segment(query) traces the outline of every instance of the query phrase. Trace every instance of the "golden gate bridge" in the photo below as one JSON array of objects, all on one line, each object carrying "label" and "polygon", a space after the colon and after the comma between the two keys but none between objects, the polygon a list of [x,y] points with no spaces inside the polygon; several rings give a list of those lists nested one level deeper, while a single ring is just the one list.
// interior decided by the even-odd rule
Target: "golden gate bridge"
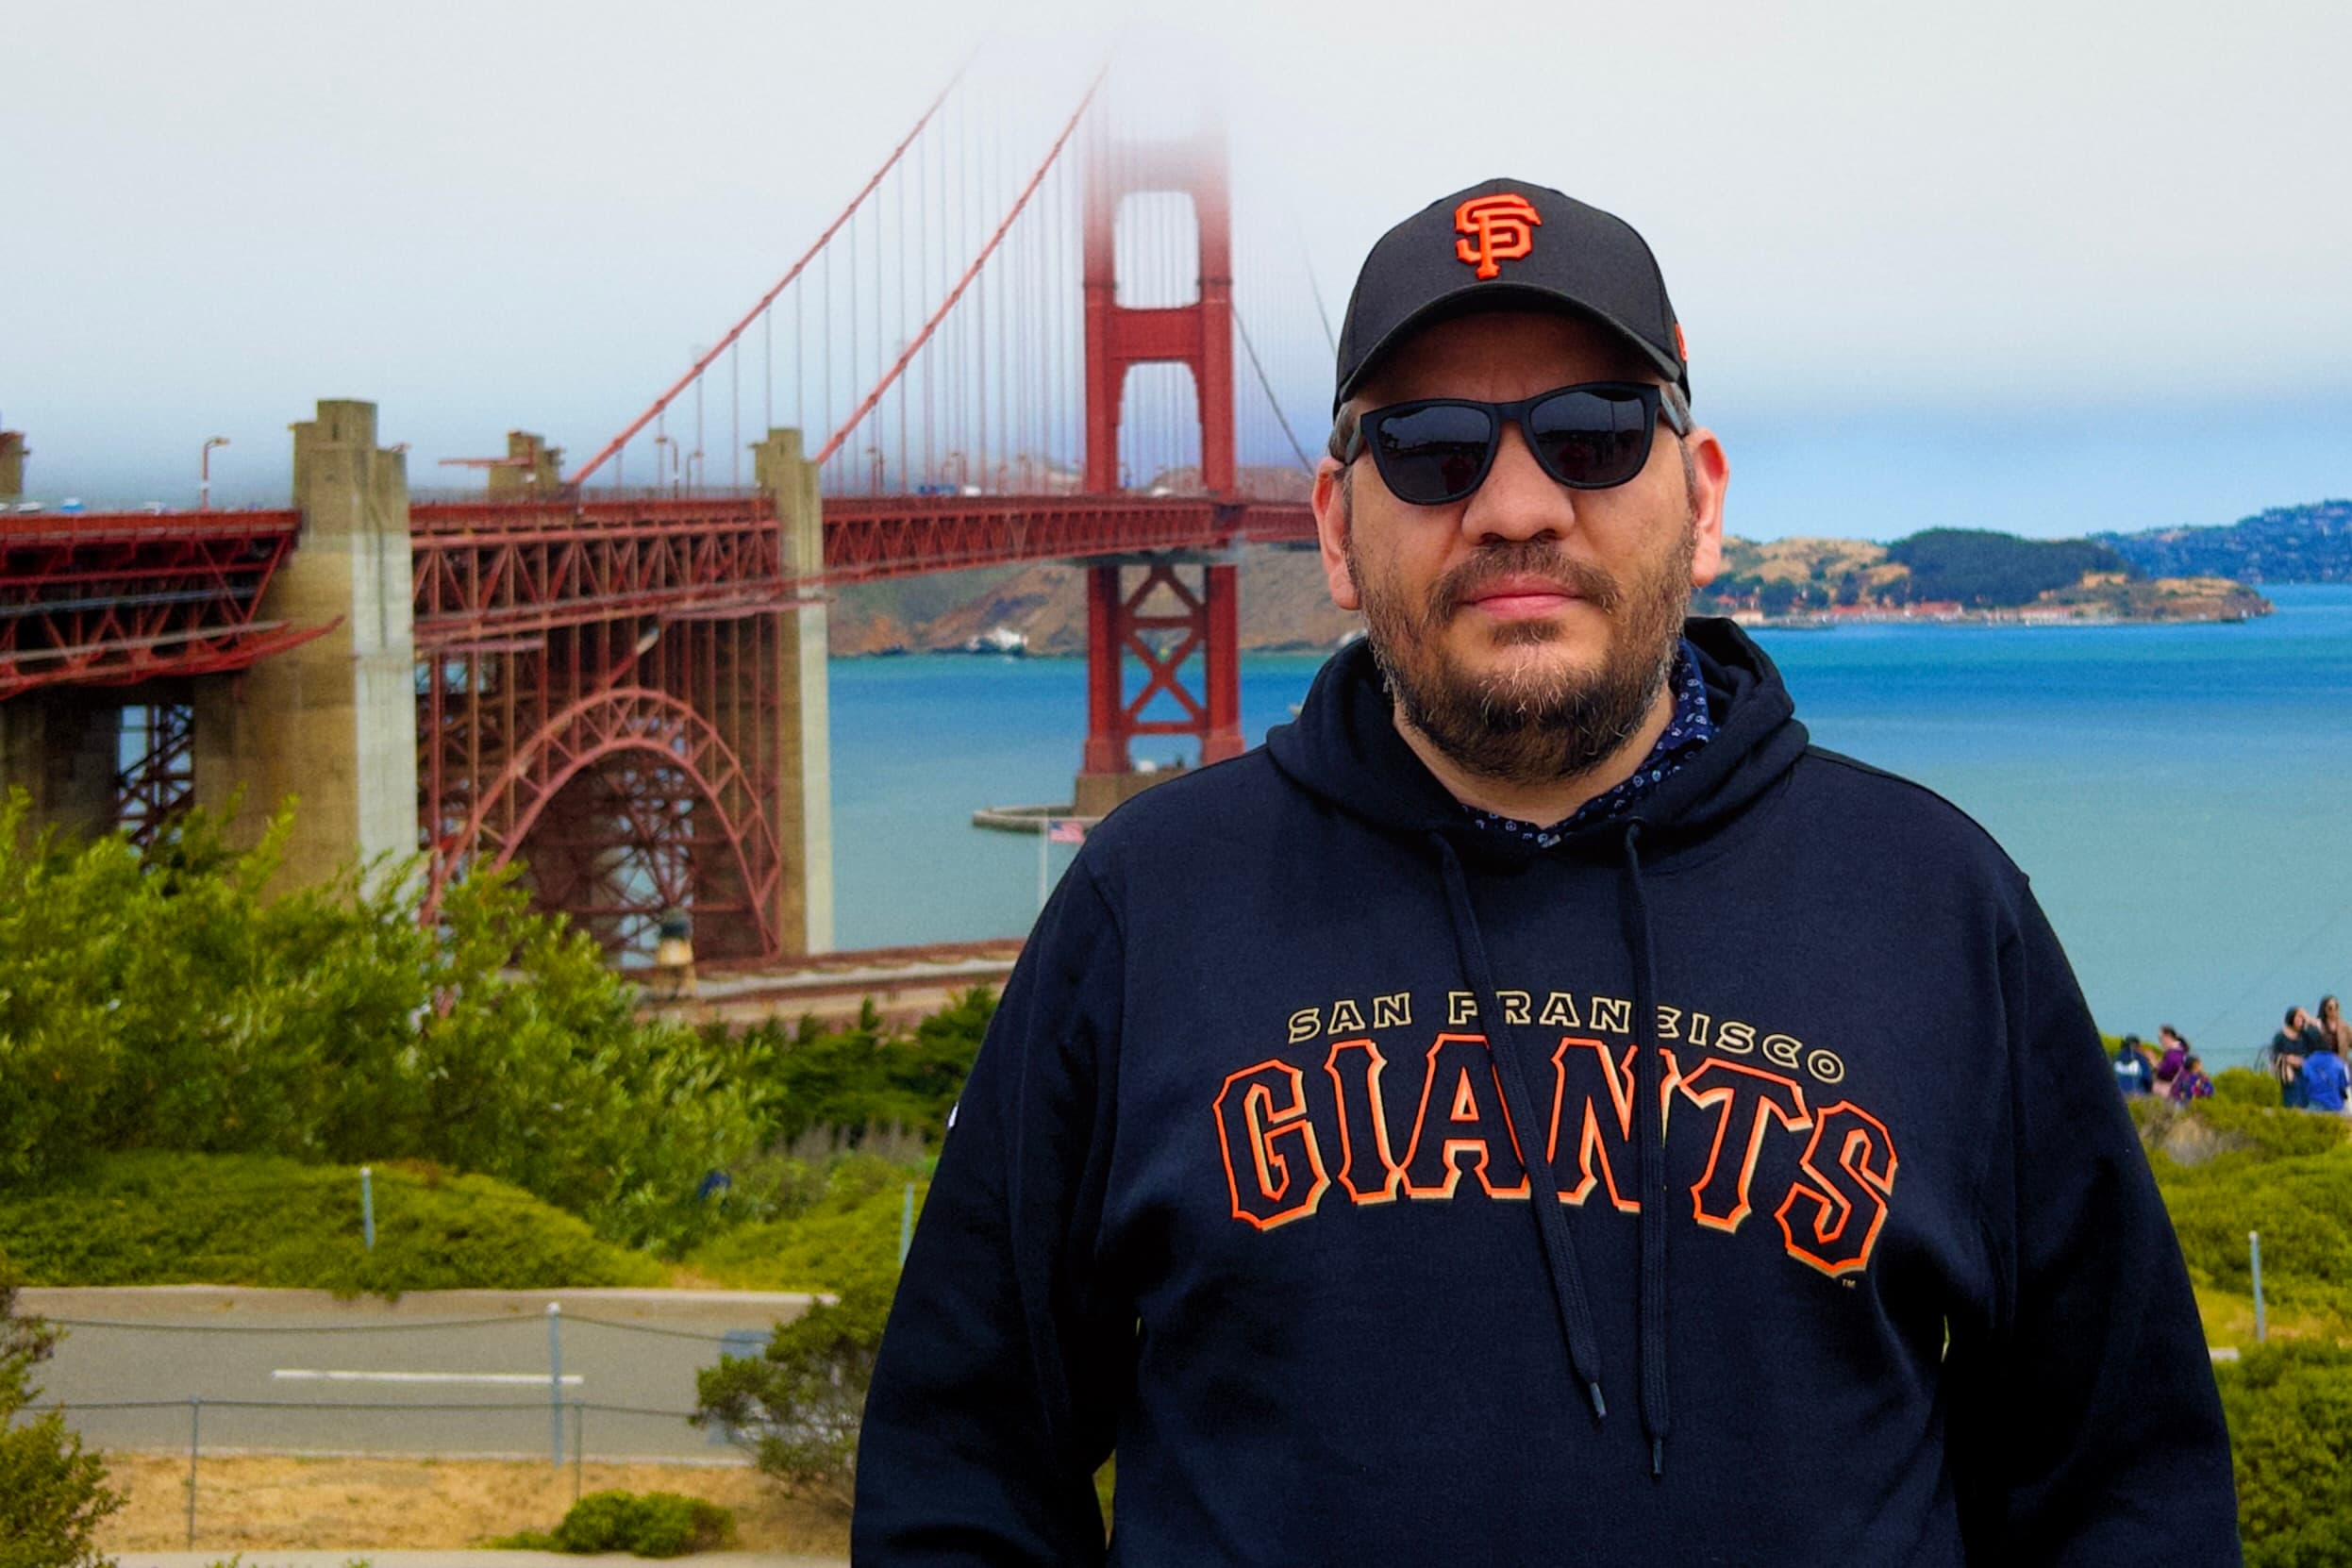
[{"label": "golden gate bridge", "polygon": [[807,250],[662,392],[574,469],[538,435],[516,430],[469,495],[410,493],[403,452],[378,446],[373,405],[335,400],[294,427],[293,504],[278,510],[0,515],[0,777],[30,791],[38,819],[150,839],[194,804],[236,812],[247,833],[288,793],[301,799],[286,876],[313,878],[374,857],[423,852],[433,893],[468,869],[523,860],[535,896],[618,951],[643,950],[665,911],[691,909],[705,956],[765,959],[832,945],[825,600],[837,585],[1020,561],[1086,563],[1089,682],[1073,809],[1096,816],[1145,783],[1128,750],[1137,735],[1188,737],[1203,763],[1241,753],[1235,549],[1313,539],[1304,494],[1328,386],[1328,325],[1303,272],[1271,263],[1240,279],[1227,146],[1215,125],[1119,110],[1099,74],[1057,108],[1022,91],[976,91],[969,65],[927,107]]}]

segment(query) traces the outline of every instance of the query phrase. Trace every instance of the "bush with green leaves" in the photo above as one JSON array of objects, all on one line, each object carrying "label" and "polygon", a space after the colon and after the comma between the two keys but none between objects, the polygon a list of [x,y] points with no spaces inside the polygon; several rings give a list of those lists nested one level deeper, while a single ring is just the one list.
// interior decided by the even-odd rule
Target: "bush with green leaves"
[{"label": "bush with green leaves", "polygon": [[856,1454],[864,1404],[896,1279],[887,1272],[854,1280],[832,1304],[819,1303],[799,1318],[778,1326],[760,1356],[728,1359],[698,1373],[695,1425],[715,1427],[751,1453],[760,1471],[806,1494],[846,1510],[854,1500]]},{"label": "bush with green leaves", "polygon": [[352,1167],[306,1164],[273,1157],[139,1152],[101,1157],[75,1176],[29,1189],[0,1189],[0,1251],[11,1256],[28,1283],[50,1285],[118,1286],[208,1283],[324,1289],[346,1294],[467,1288],[518,1289],[659,1285],[666,1272],[655,1259],[599,1239],[582,1220],[505,1183],[409,1161],[372,1172],[377,1245],[363,1246],[359,1174]]},{"label": "bush with green leaves", "polygon": [[854,1281],[893,1273],[911,1184],[916,1213],[928,1192],[928,1178],[918,1169],[855,1153],[838,1158],[826,1168],[821,1195],[769,1220],[738,1226],[689,1254],[686,1261],[697,1272],[733,1289],[836,1291]]},{"label": "bush with green leaves", "polygon": [[2242,1295],[2252,1291],[2249,1233],[2260,1234],[2265,1292],[2272,1306],[2332,1316],[2352,1328],[2352,1235],[2346,1235],[2341,1217],[2352,1211],[2352,1145],[2345,1118],[2218,1097],[2190,1107],[2165,1104],[2133,1108],[2154,1172],[2194,1280]]},{"label": "bush with green leaves", "polygon": [[487,1542],[493,1548],[567,1552],[576,1554],[625,1552],[646,1558],[668,1558],[729,1546],[736,1537],[732,1510],[704,1500],[661,1491],[638,1494],[618,1489],[591,1493],[578,1499],[554,1531],[525,1530]]},{"label": "bush with green leaves", "polygon": [[2352,1457],[2352,1349],[2303,1343],[2279,1343],[2245,1352],[2239,1362],[2215,1367],[2228,1425],[2246,1568],[2345,1568],[2352,1563],[2352,1493],[2338,1483]]},{"label": "bush with green leaves", "polygon": [[982,986],[958,995],[943,1009],[920,1021],[910,1032],[889,1032],[869,998],[854,1026],[827,1031],[806,1016],[792,1031],[773,1021],[748,1030],[734,1047],[761,1063],[759,1107],[773,1142],[787,1144],[816,1129],[841,1129],[854,1144],[871,1127],[904,1126],[933,1144],[939,1141],[995,1009],[994,993]]},{"label": "bush with green leaves", "polygon": [[2279,1081],[2269,1074],[2247,1068],[2228,1068],[2214,1076],[2212,1100],[2224,1104],[2240,1104],[2277,1109],[2283,1105],[2283,1090]]},{"label": "bush with green leaves", "polygon": [[710,1226],[699,1181],[762,1142],[754,1110],[768,1043],[639,1019],[632,989],[584,934],[532,910],[512,868],[463,879],[446,889],[436,922],[422,922],[416,868],[380,865],[325,885],[271,892],[292,818],[282,811],[254,849],[232,850],[214,821],[199,811],[144,855],[119,835],[78,843],[54,831],[30,832],[26,796],[16,791],[0,809],[0,1186],[65,1176],[99,1152],[149,1148],[355,1162],[411,1158],[495,1176],[584,1216],[615,1240],[682,1248]]},{"label": "bush with green leaves", "polygon": [[16,1315],[17,1285],[5,1259],[0,1257],[0,1568],[96,1568],[107,1561],[93,1544],[96,1526],[123,1505],[124,1496],[108,1486],[105,1468],[98,1455],[89,1452],[55,1410],[20,1422],[20,1412],[39,1395],[29,1377],[34,1366],[50,1356],[60,1335],[40,1320]]}]

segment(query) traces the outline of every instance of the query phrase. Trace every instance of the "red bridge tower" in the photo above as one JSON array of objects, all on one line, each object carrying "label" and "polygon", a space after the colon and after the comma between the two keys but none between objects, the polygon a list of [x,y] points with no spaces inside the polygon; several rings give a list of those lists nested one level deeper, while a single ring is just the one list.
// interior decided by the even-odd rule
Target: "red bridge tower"
[{"label": "red bridge tower", "polygon": [[[1201,487],[1215,497],[1235,495],[1236,475],[1229,200],[1224,139],[1212,128],[1184,140],[1114,142],[1106,132],[1093,142],[1087,174],[1082,241],[1087,414],[1086,491],[1102,496],[1120,492],[1119,439],[1127,373],[1139,364],[1179,363],[1191,370],[1200,418]],[[1143,734],[1193,735],[1203,764],[1237,756],[1244,749],[1240,719],[1236,567],[1229,561],[1192,553],[1163,553],[1092,563],[1089,572],[1089,731],[1076,790],[1076,809],[1098,816],[1151,780],[1134,770],[1129,742]],[[1121,201],[1133,194],[1181,193],[1193,202],[1198,238],[1198,288],[1191,303],[1153,309],[1119,305],[1115,225]],[[1145,719],[1143,712],[1163,692],[1183,710],[1183,718]],[[1143,689],[1130,700],[1124,680],[1129,654],[1145,671]],[[1187,689],[1181,667],[1198,653],[1201,691]],[[1143,569],[1131,589],[1122,578],[1127,564]],[[1178,568],[1193,563],[1201,569],[1193,582]]]}]

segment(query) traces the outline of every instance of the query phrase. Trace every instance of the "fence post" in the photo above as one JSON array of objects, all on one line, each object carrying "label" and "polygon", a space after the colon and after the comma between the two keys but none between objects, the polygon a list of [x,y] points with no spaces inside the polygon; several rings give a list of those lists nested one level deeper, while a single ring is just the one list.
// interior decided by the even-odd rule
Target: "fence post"
[{"label": "fence post", "polygon": [[186,1544],[191,1551],[195,1548],[201,1398],[191,1398],[191,1430],[187,1510]]},{"label": "fence post", "polygon": [[909,1254],[914,1217],[914,1205],[915,1184],[909,1180],[905,1186],[902,1209],[902,1220],[898,1248],[898,1260],[902,1269]]},{"label": "fence post", "polygon": [[375,1227],[372,1193],[372,1172],[369,1166],[364,1165],[360,1168],[361,1211],[364,1249],[372,1251],[375,1243]]},{"label": "fence post", "polygon": [[559,1302],[550,1302],[547,1307],[549,1338],[549,1376],[551,1428],[551,1465],[559,1471],[561,1467],[563,1451],[560,1331],[561,1314]]},{"label": "fence post", "polygon": [[2258,1343],[2266,1343],[2265,1307],[2261,1277],[2259,1232],[2249,1231],[2249,1241],[2254,1307],[2255,1334]]},{"label": "fence post", "polygon": [[574,1423],[573,1444],[575,1477],[575,1503],[579,1502],[582,1493],[582,1473],[584,1466],[584,1402],[575,1399],[574,1403]]}]

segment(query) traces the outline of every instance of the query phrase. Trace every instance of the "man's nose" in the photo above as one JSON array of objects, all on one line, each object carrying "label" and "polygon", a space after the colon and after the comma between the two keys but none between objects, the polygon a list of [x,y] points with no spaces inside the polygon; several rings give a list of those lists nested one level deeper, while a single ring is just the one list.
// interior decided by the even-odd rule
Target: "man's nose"
[{"label": "man's nose", "polygon": [[1474,542],[1490,540],[1515,541],[1563,536],[1576,521],[1572,492],[1552,478],[1536,460],[1518,425],[1513,421],[1504,425],[1498,449],[1484,481],[1467,501],[1460,524],[1465,536]]}]

